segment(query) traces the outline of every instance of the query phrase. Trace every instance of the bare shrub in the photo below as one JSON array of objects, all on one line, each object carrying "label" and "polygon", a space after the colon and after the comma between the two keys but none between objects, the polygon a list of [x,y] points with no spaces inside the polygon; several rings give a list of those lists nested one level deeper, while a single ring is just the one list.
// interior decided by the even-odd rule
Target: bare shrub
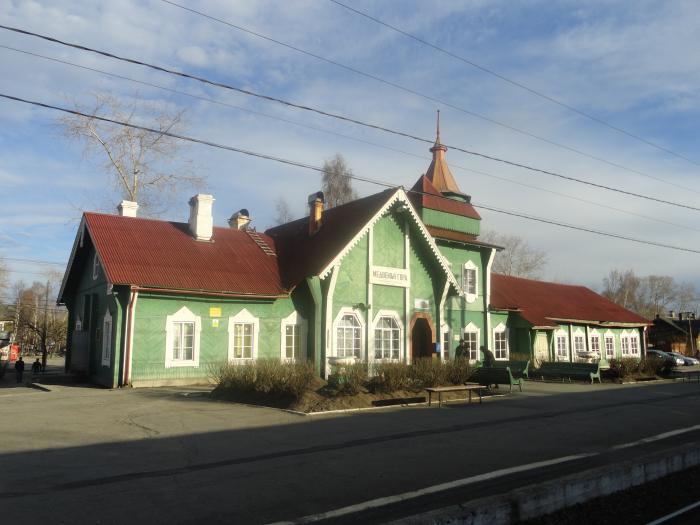
[{"label": "bare shrub", "polygon": [[260,359],[256,361],[243,364],[237,364],[227,363],[221,366],[212,373],[212,378],[217,385],[217,390],[221,392],[244,393],[254,392],[279,396],[290,396],[297,399],[311,386],[316,376],[313,366],[307,362],[292,363],[288,362],[282,362],[276,359]]},{"label": "bare shrub", "polygon": [[369,388],[375,392],[384,392],[388,393],[409,388],[411,384],[411,375],[409,365],[397,362],[378,362],[373,367],[373,376],[369,382]]},{"label": "bare shrub", "polygon": [[467,358],[460,357],[444,363],[445,372],[445,376],[448,382],[457,385],[464,384],[473,373],[473,368]]},{"label": "bare shrub", "polygon": [[423,358],[415,361],[411,366],[411,379],[413,385],[420,388],[433,387],[446,384],[446,368],[441,361],[428,358]]},{"label": "bare shrub", "polygon": [[617,378],[623,378],[631,376],[637,373],[640,368],[640,361],[635,358],[623,358],[619,359],[610,359],[610,370]]}]

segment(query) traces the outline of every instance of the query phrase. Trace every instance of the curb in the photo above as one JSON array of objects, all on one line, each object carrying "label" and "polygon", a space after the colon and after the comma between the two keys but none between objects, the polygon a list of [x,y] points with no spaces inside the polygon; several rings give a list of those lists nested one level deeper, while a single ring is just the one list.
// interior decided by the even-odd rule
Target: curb
[{"label": "curb", "polygon": [[48,386],[38,383],[31,382],[28,386],[31,388],[46,392],[50,392],[52,391]]},{"label": "curb", "polygon": [[391,521],[389,525],[417,525],[421,524],[446,525],[505,525],[535,518],[581,503],[647,483],[673,473],[700,465],[700,444],[694,443],[689,445],[653,454],[642,460],[632,460],[609,466],[601,467],[539,484],[533,485],[504,494],[479,499]]}]

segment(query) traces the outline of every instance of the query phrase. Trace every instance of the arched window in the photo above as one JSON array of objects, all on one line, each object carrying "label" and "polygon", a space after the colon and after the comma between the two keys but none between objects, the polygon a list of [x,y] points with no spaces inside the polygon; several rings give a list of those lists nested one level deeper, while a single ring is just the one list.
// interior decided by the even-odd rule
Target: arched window
[{"label": "arched window", "polygon": [[470,303],[475,301],[478,295],[478,274],[476,265],[472,261],[468,261],[463,265],[462,285],[466,301]]},{"label": "arched window", "polygon": [[374,360],[399,360],[401,355],[401,328],[395,314],[384,314],[380,312],[375,323],[374,332]]},{"label": "arched window", "polygon": [[197,316],[186,307],[183,307],[174,314],[166,316],[166,368],[184,366],[192,366],[197,367],[199,364],[199,349],[201,326],[201,317]]},{"label": "arched window", "polygon": [[463,338],[465,345],[466,357],[471,361],[477,361],[479,358],[479,346],[480,332],[477,326],[470,322],[463,330]]},{"label": "arched window", "polygon": [[306,343],[307,323],[305,319],[295,311],[290,314],[289,316],[282,320],[281,327],[281,359],[288,361],[302,361],[306,359]]},{"label": "arched window", "polygon": [[362,357],[362,326],[357,316],[353,313],[345,313],[340,317],[336,323],[336,357],[350,357],[354,356],[358,359]]},{"label": "arched window", "polygon": [[494,355],[496,360],[507,360],[509,351],[508,344],[508,334],[507,327],[502,322],[493,330],[494,350]]},{"label": "arched window", "polygon": [[229,361],[238,362],[243,362],[257,359],[259,327],[259,319],[251,314],[248,310],[244,309],[237,314],[229,318],[229,324],[228,328],[229,336],[229,344],[228,353]]}]

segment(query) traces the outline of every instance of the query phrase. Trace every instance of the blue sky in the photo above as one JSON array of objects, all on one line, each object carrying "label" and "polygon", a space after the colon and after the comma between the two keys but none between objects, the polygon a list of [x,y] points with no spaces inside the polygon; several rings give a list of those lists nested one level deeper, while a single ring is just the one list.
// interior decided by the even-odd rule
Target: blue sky
[{"label": "blue sky", "polygon": [[[441,109],[443,142],[568,175],[692,205],[698,203],[700,166],[639,142],[492,77],[323,0],[225,2],[209,1],[186,2],[193,8],[545,138],[670,182],[660,182],[525,136],[273,44],[158,1],[1,1],[0,22],[165,66],[426,137],[434,136],[435,109]],[[435,2],[346,0],[348,4],[699,163],[700,56],[693,52],[700,36],[700,9],[696,2],[452,1]],[[316,165],[341,152],[356,174],[410,186],[427,167],[430,155],[423,144],[262,101],[0,30],[0,45],[14,47],[199,95],[424,157],[418,158],[352,140],[57,64],[0,48],[0,91],[58,105],[89,104],[93,92],[150,100],[171,109],[185,109],[188,135]],[[0,236],[5,256],[66,262],[82,210],[112,210],[120,199],[97,162],[84,158],[80,147],[62,138],[49,111],[0,100],[0,184],[5,191]],[[461,187],[476,203],[667,244],[697,248],[700,213],[602,191],[450,151],[447,158]],[[549,253],[545,278],[599,287],[608,270],[633,268],[638,274],[665,274],[700,285],[696,270],[699,256],[552,227],[482,210],[484,228],[525,237],[531,245]],[[259,230],[272,224],[275,200],[284,196],[297,217],[303,214],[306,195],[319,188],[319,176],[312,172],[198,146],[187,146],[184,155],[207,181],[206,190],[215,196],[215,222],[222,226],[233,211],[248,207]],[[41,279],[42,266],[9,261],[13,279]],[[185,221],[190,190],[183,189],[165,218]],[[357,184],[360,195],[378,191],[376,186]],[[518,186],[519,181],[557,193]],[[624,209],[636,216],[613,211],[600,205]],[[510,179],[505,182],[468,169]]]}]

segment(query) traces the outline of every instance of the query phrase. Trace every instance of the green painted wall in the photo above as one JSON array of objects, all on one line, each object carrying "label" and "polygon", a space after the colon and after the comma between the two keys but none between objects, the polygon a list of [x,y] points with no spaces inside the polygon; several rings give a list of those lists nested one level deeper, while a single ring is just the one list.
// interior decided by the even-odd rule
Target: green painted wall
[{"label": "green painted wall", "polygon": [[423,222],[427,225],[448,229],[474,235],[479,235],[480,231],[480,220],[426,208],[422,208],[422,216]]},{"label": "green painted wall", "polygon": [[405,218],[395,216],[390,214],[381,218],[373,227],[373,265],[380,266],[398,268],[404,268],[405,253],[404,232],[404,224]]}]

